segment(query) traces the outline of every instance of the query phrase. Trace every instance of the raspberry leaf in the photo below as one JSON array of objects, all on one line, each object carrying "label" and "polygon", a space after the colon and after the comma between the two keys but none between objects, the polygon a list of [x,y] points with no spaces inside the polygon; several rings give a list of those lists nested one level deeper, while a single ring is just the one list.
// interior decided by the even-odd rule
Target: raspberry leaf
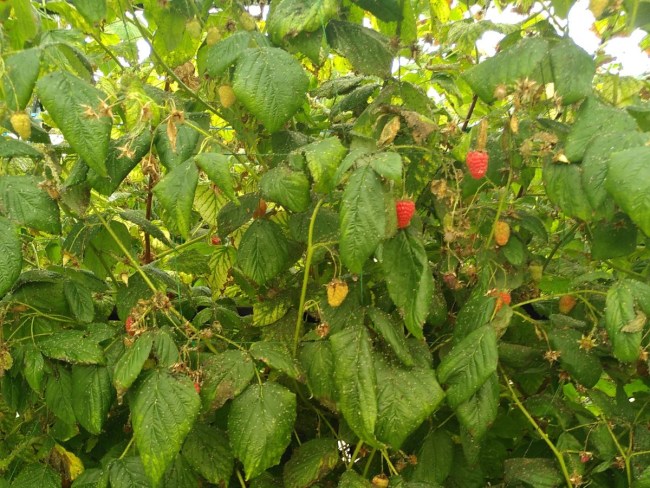
[{"label": "raspberry leaf", "polygon": [[0,295],[4,295],[12,286],[18,278],[21,271],[23,262],[22,253],[22,246],[17,227],[4,217],[0,217]]},{"label": "raspberry leaf", "polygon": [[159,200],[165,211],[163,215],[164,220],[170,225],[177,230],[180,235],[187,239],[190,231],[192,207],[199,175],[199,171],[191,159],[171,170],[154,188],[154,193]]}]

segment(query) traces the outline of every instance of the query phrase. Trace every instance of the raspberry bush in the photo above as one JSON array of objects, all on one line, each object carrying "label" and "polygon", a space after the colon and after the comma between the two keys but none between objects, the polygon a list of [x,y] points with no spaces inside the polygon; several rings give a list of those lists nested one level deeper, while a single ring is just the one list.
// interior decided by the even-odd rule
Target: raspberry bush
[{"label": "raspberry bush", "polygon": [[[0,463],[0,487],[331,487],[650,487],[649,329],[650,299],[650,155],[648,81],[620,75],[604,54],[609,40],[648,27],[648,10],[640,2],[590,2],[601,46],[593,57],[570,40],[564,27],[572,2],[498,4],[522,15],[519,22],[504,25],[484,18],[491,4],[412,0],[274,0],[266,4],[227,0],[94,0],[54,1],[11,0],[0,2],[0,121]],[[495,55],[482,54],[476,43],[488,30],[504,36]]]}]

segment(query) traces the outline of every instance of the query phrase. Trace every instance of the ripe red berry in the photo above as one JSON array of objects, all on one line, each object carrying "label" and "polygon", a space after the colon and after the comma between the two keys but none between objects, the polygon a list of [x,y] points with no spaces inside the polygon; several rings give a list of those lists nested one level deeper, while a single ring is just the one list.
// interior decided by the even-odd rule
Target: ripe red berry
[{"label": "ripe red berry", "polygon": [[487,153],[482,151],[468,151],[466,158],[466,163],[472,178],[477,179],[483,178],[487,173],[489,157]]},{"label": "ripe red berry", "polygon": [[397,222],[397,227],[400,229],[407,227],[410,223],[411,219],[415,212],[415,203],[410,200],[397,200],[396,204]]},{"label": "ripe red berry", "polygon": [[194,381],[194,388],[197,394],[200,394],[201,389],[200,386],[199,382]]},{"label": "ripe red berry", "polygon": [[133,327],[134,321],[133,317],[129,315],[126,319],[125,324],[125,329],[127,333],[130,337],[135,335],[135,331]]},{"label": "ripe red berry", "polygon": [[211,244],[214,245],[220,245],[221,243],[221,239],[217,236],[212,236],[211,239]]}]

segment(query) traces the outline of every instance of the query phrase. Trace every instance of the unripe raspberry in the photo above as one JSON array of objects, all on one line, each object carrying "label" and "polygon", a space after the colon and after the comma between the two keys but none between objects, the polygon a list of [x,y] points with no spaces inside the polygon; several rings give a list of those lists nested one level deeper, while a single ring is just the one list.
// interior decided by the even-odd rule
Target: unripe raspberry
[{"label": "unripe raspberry", "polygon": [[30,117],[26,113],[22,112],[17,112],[12,114],[10,120],[13,130],[24,140],[30,139],[31,134],[31,126]]},{"label": "unripe raspberry", "polygon": [[231,86],[227,85],[223,85],[218,88],[218,92],[220,100],[221,105],[225,108],[230,108],[236,101],[236,96]]},{"label": "unripe raspberry", "polygon": [[498,246],[504,246],[508,243],[510,236],[510,227],[508,223],[504,221],[499,221],[496,223],[494,237],[495,241]]}]

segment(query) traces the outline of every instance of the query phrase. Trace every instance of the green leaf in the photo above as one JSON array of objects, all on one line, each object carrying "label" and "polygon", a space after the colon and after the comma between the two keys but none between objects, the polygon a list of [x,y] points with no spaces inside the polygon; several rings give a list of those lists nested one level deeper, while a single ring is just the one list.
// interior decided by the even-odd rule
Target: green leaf
[{"label": "green leaf", "polygon": [[286,315],[291,306],[291,301],[284,296],[279,296],[272,299],[262,300],[258,301],[253,304],[253,325],[259,327],[270,325],[276,322]]},{"label": "green leaf", "polygon": [[76,418],[83,428],[92,434],[97,435],[101,433],[103,424],[107,417],[111,405],[115,396],[106,367],[93,365],[88,366],[72,365],[72,406]]},{"label": "green leaf", "polygon": [[271,369],[275,369],[285,374],[294,379],[300,379],[303,375],[296,362],[292,357],[290,351],[284,343],[275,341],[254,342],[250,347],[249,352],[255,359],[263,362],[268,365]]},{"label": "green leaf", "polygon": [[331,47],[349,60],[358,72],[383,78],[390,76],[392,65],[393,55],[389,49],[388,39],[377,31],[353,23],[336,20],[331,20],[326,27],[327,40]]},{"label": "green leaf", "polygon": [[0,157],[5,158],[24,157],[36,159],[41,159],[44,155],[28,143],[13,139],[8,139],[0,138]]},{"label": "green leaf", "polygon": [[198,180],[198,170],[195,164],[189,160],[172,169],[154,188],[153,192],[165,210],[165,215],[184,238],[188,240],[191,226],[191,220],[192,206]]},{"label": "green leaf", "polygon": [[487,296],[478,290],[476,290],[469,299],[465,302],[457,316],[456,323],[453,332],[453,341],[455,345],[460,342],[472,332],[479,328],[488,324],[491,320],[494,312],[496,301],[494,297]]},{"label": "green leaf", "polygon": [[520,266],[525,263],[526,255],[526,249],[524,245],[520,239],[516,236],[512,235],[509,239],[505,246],[501,247],[501,250],[504,256],[512,265],[516,266]]},{"label": "green leaf", "polygon": [[194,159],[198,167],[206,173],[208,177],[226,197],[232,201],[236,201],[236,197],[234,187],[234,181],[230,171],[230,157],[222,154],[214,153],[202,153],[195,156]]},{"label": "green leaf", "polygon": [[[167,124],[161,124],[156,131],[154,138],[156,148],[162,165],[168,170],[172,170],[188,160],[194,153],[201,134],[189,124],[182,123],[176,125],[177,130],[175,143],[174,145],[167,134]],[[201,114],[186,114],[186,117],[192,125],[196,125],[205,130],[207,130],[208,119]]]},{"label": "green leaf", "polygon": [[272,4],[267,19],[266,27],[274,43],[281,44],[286,39],[292,39],[302,32],[312,32],[321,29],[329,20],[337,15],[339,6],[337,0],[284,0],[276,4]]},{"label": "green leaf", "polygon": [[558,96],[562,97],[562,104],[566,105],[574,103],[584,98],[592,93],[592,81],[595,74],[595,63],[591,55],[575,44],[572,40],[567,38],[560,40],[554,44],[549,53],[550,63],[555,90]]},{"label": "green leaf", "polygon": [[234,64],[241,53],[248,48],[266,46],[268,42],[265,37],[244,31],[238,31],[232,35],[210,46],[206,46],[199,51],[199,55],[197,60],[198,70],[202,76],[205,72],[209,76],[215,78],[221,76],[228,68]]},{"label": "green leaf", "polygon": [[22,253],[22,245],[21,240],[18,234],[18,229],[10,221],[3,217],[0,217],[0,297],[9,291],[18,278],[21,272],[23,260]]},{"label": "green leaf", "polygon": [[151,488],[151,484],[145,473],[141,459],[138,457],[128,457],[123,459],[116,459],[111,462],[109,470],[110,482],[111,488]]},{"label": "green leaf", "polygon": [[415,482],[422,482],[431,484],[436,483],[440,484],[444,482],[451,471],[453,466],[454,448],[452,440],[449,434],[443,430],[435,430],[427,435],[422,443],[419,451],[417,455],[418,463],[415,467],[411,479]]},{"label": "green leaf", "polygon": [[504,467],[506,484],[516,484],[516,482],[523,482],[528,484],[537,488],[553,488],[561,485],[563,481],[562,476],[555,465],[556,461],[552,459],[542,458],[511,458],[505,460]]},{"label": "green leaf", "polygon": [[625,256],[629,255],[635,251],[637,246],[637,228],[625,213],[619,212],[614,217],[612,221],[600,223],[591,228],[592,240],[591,252],[594,260],[603,260]]},{"label": "green leaf", "polygon": [[394,449],[399,449],[407,438],[436,410],[444,398],[444,393],[436,379],[433,369],[419,367],[408,370],[404,368],[394,366],[382,359],[376,358],[375,363],[375,369],[377,377],[377,398],[378,412],[376,428],[377,439],[388,444]]},{"label": "green leaf", "polygon": [[414,366],[414,361],[407,344],[401,324],[395,323],[390,316],[375,307],[368,308],[368,314],[372,321],[374,328],[383,338],[388,344],[401,362],[406,366]]},{"label": "green leaf", "polygon": [[635,310],[635,291],[645,285],[639,282],[627,280],[617,282],[608,290],[605,309],[606,329],[612,345],[614,356],[622,362],[632,362],[638,360],[643,334],[643,322],[640,331],[636,328],[630,329],[630,325],[638,322],[642,317],[643,312]]},{"label": "green leaf", "polygon": [[201,396],[204,404],[214,409],[221,407],[228,400],[237,397],[248,385],[255,375],[254,364],[250,356],[246,352],[237,350],[228,350],[216,355],[208,355],[203,358],[202,368],[203,372],[203,382],[201,390]]},{"label": "green leaf", "polygon": [[283,476],[284,486],[287,488],[307,488],[328,474],[340,462],[340,456],[337,439],[319,438],[315,438],[303,443],[293,452],[290,460],[284,465]]},{"label": "green leaf", "polygon": [[371,167],[365,166],[354,171],[349,180],[342,196],[340,215],[340,229],[341,235],[339,244],[341,259],[351,272],[360,273],[366,260],[372,255],[383,238],[386,231],[386,219],[383,187],[379,177]]},{"label": "green leaf", "polygon": [[309,85],[308,78],[299,62],[285,51],[277,48],[263,47],[254,49],[248,49],[242,53],[238,59],[233,79],[233,89],[237,98],[253,115],[259,119],[269,132],[275,132],[281,129],[284,125],[302,105]]},{"label": "green leaf", "polygon": [[456,414],[460,423],[467,431],[474,441],[478,442],[484,437],[488,430],[496,419],[499,403],[499,385],[497,373],[493,373],[483,385],[466,401],[460,404],[456,409]]},{"label": "green leaf", "polygon": [[23,373],[30,387],[35,391],[41,393],[45,370],[45,364],[43,356],[37,348],[33,347],[27,347],[24,354]]},{"label": "green leaf", "polygon": [[334,405],[336,394],[336,390],[333,373],[334,369],[334,360],[330,341],[316,341],[314,342],[304,342],[301,347],[299,355],[299,359],[307,379],[307,384],[313,396],[319,400],[324,404],[330,406]]},{"label": "green leaf", "polygon": [[170,466],[165,473],[162,481],[161,488],[196,488],[200,484],[199,476],[183,455],[178,454]]},{"label": "green leaf", "polygon": [[351,0],[362,8],[369,11],[379,19],[385,22],[390,22],[402,20],[402,14],[399,0]]},{"label": "green leaf", "polygon": [[381,254],[381,262],[384,273],[389,294],[395,305],[399,308],[409,332],[419,339],[423,338],[422,327],[429,313],[434,293],[434,284],[425,249],[420,237],[409,231],[398,231],[396,235],[384,243]]},{"label": "green leaf", "polygon": [[45,402],[47,406],[54,414],[58,418],[68,424],[74,424],[76,421],[71,401],[72,397],[71,373],[66,369],[61,367],[57,367],[52,375],[48,377],[45,393]]},{"label": "green leaf", "polygon": [[157,361],[159,366],[165,368],[169,368],[171,367],[180,361],[180,354],[175,342],[168,329],[164,328],[155,332],[154,337],[154,341],[152,349],[153,354]]},{"label": "green leaf", "polygon": [[288,167],[283,165],[272,169],[263,175],[260,182],[260,188],[265,199],[278,203],[286,208],[295,212],[303,212],[307,210],[311,202],[310,191],[310,183],[306,176],[303,172],[293,171]]},{"label": "green leaf", "polygon": [[17,52],[8,57],[4,61],[4,74],[2,81],[4,95],[4,99],[7,105],[7,109],[11,111],[23,111],[31,98],[32,94],[40,69],[40,62],[42,50],[34,48]]},{"label": "green leaf", "polygon": [[257,283],[261,285],[278,275],[284,269],[289,257],[288,243],[281,229],[276,223],[263,219],[257,219],[245,232],[241,240],[237,255],[237,263],[245,274]]},{"label": "green leaf", "polygon": [[42,77],[37,84],[40,99],[47,111],[63,134],[66,140],[85,162],[101,176],[107,176],[106,163],[112,123],[112,118],[102,113],[100,104],[108,98],[103,92],[67,72],[58,71]]},{"label": "green leaf", "polygon": [[582,160],[586,150],[592,142],[592,138],[596,137],[601,138],[611,133],[632,132],[638,131],[635,119],[626,112],[604,104],[593,97],[589,97],[582,104],[576,116],[576,120],[567,136],[565,143],[565,154],[569,161],[576,162]]},{"label": "green leaf", "polygon": [[401,156],[397,153],[391,152],[380,152],[360,159],[370,159],[370,163],[372,167],[378,174],[387,179],[392,180],[395,184],[400,185],[402,181],[402,176],[403,168]]},{"label": "green leaf", "polygon": [[166,234],[156,225],[146,219],[146,215],[145,212],[138,210],[124,210],[119,213],[121,218],[137,225],[145,232],[149,234],[154,238],[159,240],[168,246],[173,247],[173,246]]},{"label": "green leaf", "polygon": [[45,190],[39,188],[40,178],[33,176],[7,176],[0,177],[0,204],[5,214],[11,219],[22,225],[53,234],[60,234],[61,226],[58,206]]},{"label": "green leaf", "polygon": [[339,409],[353,432],[362,440],[371,445],[377,444],[374,434],[378,414],[377,397],[377,382],[370,340],[365,326],[356,324],[349,328],[331,335],[329,339],[331,344],[334,363],[334,381],[337,388]]},{"label": "green leaf", "polygon": [[180,449],[185,438],[191,429],[200,410],[200,401],[192,383],[187,377],[178,378],[163,370],[155,370],[145,377],[133,393],[129,401],[134,435],[145,472],[154,485],[158,484],[164,473]]},{"label": "green leaf", "polygon": [[151,147],[152,134],[149,130],[145,130],[136,136],[128,135],[116,140],[112,140],[109,145],[108,153],[106,163],[106,176],[102,176],[92,168],[88,169],[87,182],[96,190],[103,195],[110,195],[115,192],[126,177],[149,151]]},{"label": "green leaf", "polygon": [[307,162],[307,166],[315,183],[314,187],[314,191],[322,193],[329,193],[336,186],[337,182],[335,179],[336,171],[347,151],[338,138],[339,137],[331,137],[315,142],[299,148]]},{"label": "green leaf", "polygon": [[234,468],[234,459],[229,447],[229,441],[227,435],[221,430],[206,424],[197,424],[188,435],[183,446],[183,456],[192,467],[204,478],[209,482],[217,485],[228,484]]},{"label": "green leaf", "polygon": [[274,383],[266,383],[259,385],[250,385],[245,392],[233,401],[228,418],[228,429],[234,454],[243,464],[247,481],[255,477],[267,469],[279,463],[282,455],[289,444],[296,417],[296,398],[294,394],[282,386]]},{"label": "green leaf", "polygon": [[511,85],[520,79],[529,78],[535,78],[541,64],[547,55],[549,47],[549,41],[539,37],[521,39],[517,44],[474,66],[464,72],[462,76],[476,94],[488,104],[495,100],[494,92],[496,87],[500,85]]},{"label": "green leaf", "polygon": [[238,229],[252,218],[253,214],[258,206],[260,198],[258,194],[249,193],[239,197],[238,202],[229,202],[221,208],[217,217],[217,228],[220,236],[224,237]]},{"label": "green leaf", "polygon": [[76,8],[87,21],[91,24],[97,23],[106,17],[106,13],[107,9],[106,0],[74,0],[73,3]]},{"label": "green leaf", "polygon": [[585,387],[590,388],[594,387],[599,380],[603,371],[599,357],[593,352],[588,351],[580,347],[580,340],[584,333],[577,330],[569,328],[561,328],[556,325],[548,331],[548,336],[552,349],[560,352],[560,364],[564,370],[568,372],[576,381]]},{"label": "green leaf", "polygon": [[72,311],[75,318],[82,323],[89,323],[93,320],[95,311],[91,293],[91,290],[74,281],[65,281],[63,288],[67,303]]},{"label": "green leaf", "polygon": [[544,165],[543,176],[547,194],[549,200],[560,207],[565,214],[572,217],[577,217],[583,220],[589,221],[593,219],[593,211],[582,183],[582,168],[577,164],[551,163]]},{"label": "green leaf", "polygon": [[224,288],[229,278],[229,272],[233,265],[236,259],[236,251],[234,247],[230,246],[216,246],[210,258],[209,265],[211,273],[208,277],[208,281],[214,293],[223,291]]},{"label": "green leaf", "polygon": [[72,488],[107,488],[108,484],[109,472],[98,468],[89,468],[91,469],[86,469],[76,478],[72,484]]},{"label": "green leaf", "polygon": [[477,329],[453,347],[451,351],[443,359],[437,370],[439,380],[448,386],[446,392],[449,405],[454,409],[467,400],[485,383],[496,370],[498,359],[497,341],[495,331],[489,324]]},{"label": "green leaf", "polygon": [[341,476],[338,484],[338,488],[371,488],[374,486],[366,479],[352,470],[346,470]]},{"label": "green leaf", "polygon": [[125,348],[123,353],[117,361],[114,368],[112,376],[113,384],[118,392],[118,394],[123,394],[135,381],[140,374],[145,362],[148,358],[153,345],[153,334],[146,333],[139,336],[130,346]]},{"label": "green leaf", "polygon": [[40,464],[29,464],[16,476],[11,485],[12,488],[32,488],[36,487],[43,488],[61,488],[61,478],[56,472],[46,465]]},{"label": "green leaf", "polygon": [[76,364],[103,364],[104,360],[104,354],[102,348],[95,342],[86,337],[86,332],[79,330],[66,330],[53,334],[37,343],[42,353],[46,356],[63,361]]},{"label": "green leaf", "polygon": [[606,187],[617,203],[639,227],[646,235],[650,237],[650,167],[645,163],[650,155],[650,147],[642,147],[614,153],[611,157],[608,166],[608,174],[606,182]]}]

